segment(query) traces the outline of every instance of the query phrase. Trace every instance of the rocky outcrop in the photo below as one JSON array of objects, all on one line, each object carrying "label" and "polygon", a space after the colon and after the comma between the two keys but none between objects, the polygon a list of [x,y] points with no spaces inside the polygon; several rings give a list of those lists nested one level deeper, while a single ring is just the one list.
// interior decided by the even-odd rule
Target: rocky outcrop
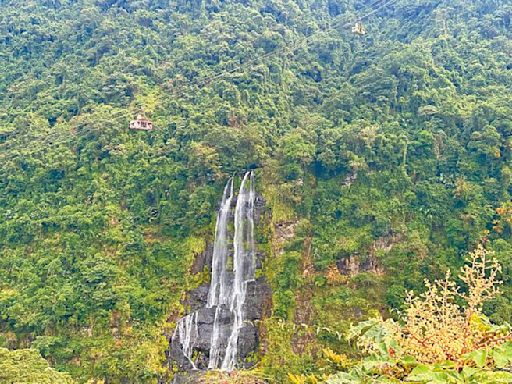
[{"label": "rocky outcrop", "polygon": [[[195,354],[194,367],[185,355],[180,343],[170,343],[169,358],[169,365],[179,371],[202,370],[207,370],[216,308],[205,308],[208,291],[208,285],[202,285],[189,294],[188,302],[193,303],[190,309],[197,307],[192,311],[197,311],[197,323],[198,335],[193,347]],[[247,358],[257,351],[259,343],[259,335],[257,322],[269,315],[270,308],[269,304],[271,295],[271,289],[262,277],[248,284],[245,308],[245,324],[241,330],[238,344],[239,352],[239,357],[243,367],[249,367],[253,362],[246,362]],[[217,318],[220,323],[221,335],[225,335],[222,342],[226,343],[233,319],[231,311],[225,307],[219,308],[220,314]],[[201,305],[200,299],[204,300]]]},{"label": "rocky outcrop", "polygon": [[208,241],[204,251],[198,254],[194,261],[194,262],[191,268],[191,272],[192,274],[196,274],[201,272],[206,268],[204,267],[209,267],[211,264],[211,259],[213,251],[213,243],[210,241]]},{"label": "rocky outcrop", "polygon": [[354,276],[362,272],[369,272],[378,275],[384,275],[384,268],[380,265],[376,256],[377,252],[388,252],[398,243],[402,240],[403,236],[400,234],[389,234],[389,235],[381,237],[375,240],[370,247],[367,255],[362,256],[357,254],[353,254],[345,258],[338,260],[337,267],[341,274],[350,276]]},{"label": "rocky outcrop", "polygon": [[[194,336],[191,342],[192,352],[192,358],[185,353],[182,342],[172,342],[173,337],[169,338],[170,346],[168,353],[168,364],[170,371],[179,372],[174,375],[173,383],[189,383],[200,382],[204,372],[208,367],[212,338],[217,310],[217,326],[220,331],[221,360],[224,354],[233,323],[233,312],[225,305],[209,308],[207,306],[210,283],[199,286],[188,293],[183,303],[188,313],[197,313],[194,326]],[[240,367],[248,367],[255,361],[249,357],[258,351],[259,337],[258,321],[270,315],[271,305],[271,289],[262,276],[247,283],[244,310],[244,323],[240,330],[238,341],[238,359]],[[192,268],[192,273],[199,273],[206,268],[211,269],[213,246],[209,245],[204,252],[197,256]],[[261,196],[257,195],[254,206],[254,221],[256,228],[268,213],[265,209],[265,202]],[[258,250],[257,243],[255,256],[256,268],[261,268],[265,254]],[[228,275],[229,280],[234,279],[231,271]],[[161,381],[166,384],[169,381]]]},{"label": "rocky outcrop", "polygon": [[372,254],[364,258],[358,255],[350,255],[349,257],[341,259],[337,263],[337,267],[341,274],[350,276],[354,276],[362,272],[369,272],[373,273],[377,275],[382,275],[383,271],[382,267],[378,264],[377,260]]},{"label": "rocky outcrop", "polygon": [[274,224],[273,228],[272,241],[272,254],[278,257],[284,254],[284,248],[287,242],[295,237],[296,228],[298,224],[298,219],[293,221],[285,221],[279,222]]}]

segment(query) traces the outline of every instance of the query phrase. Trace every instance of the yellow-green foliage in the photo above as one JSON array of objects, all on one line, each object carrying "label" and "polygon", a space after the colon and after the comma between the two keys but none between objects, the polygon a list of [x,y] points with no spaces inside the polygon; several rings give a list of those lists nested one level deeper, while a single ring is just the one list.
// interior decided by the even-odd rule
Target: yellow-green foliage
[{"label": "yellow-green foliage", "polygon": [[268,206],[272,211],[272,220],[274,223],[285,222],[289,221],[294,220],[295,216],[294,211],[289,202],[287,198],[288,191],[282,186],[278,185],[273,182],[269,182],[268,184],[263,184],[263,193],[267,200],[266,202]]},{"label": "yellow-green foliage", "polygon": [[256,371],[258,370],[246,371],[241,370],[228,373],[213,371],[207,372],[200,380],[200,384],[263,384],[268,383],[263,376]]},{"label": "yellow-green foliage", "polygon": [[0,383],[7,383],[32,384],[72,384],[76,382],[66,373],[59,372],[49,367],[48,362],[41,357],[38,351],[33,349],[9,350],[4,348],[0,348]]},{"label": "yellow-green foliage", "polygon": [[320,380],[314,375],[297,375],[290,373],[289,372],[288,377],[288,378],[291,384],[319,384]]},{"label": "yellow-green foliage", "polygon": [[377,383],[386,382],[451,383],[512,383],[512,373],[502,368],[512,366],[512,333],[509,325],[498,326],[490,323],[482,312],[482,305],[499,294],[497,275],[501,269],[493,254],[480,245],[468,257],[459,277],[465,283],[465,287],[458,286],[447,273],[445,279],[425,283],[426,291],[419,295],[410,294],[406,300],[404,317],[401,322],[376,318],[363,322],[351,328],[348,337],[357,339],[358,345],[369,357],[347,371],[334,375],[326,381],[330,384],[345,384],[371,381]]},{"label": "yellow-green foliage", "polygon": [[[512,92],[510,6],[509,1],[467,0],[435,1],[397,0],[373,13],[374,1],[336,0],[171,1],[167,0],[0,0],[0,344],[14,348],[36,347],[45,357],[83,381],[93,378],[114,384],[154,382],[159,372],[152,343],[167,318],[179,315],[184,292],[207,280],[206,273],[188,276],[195,254],[204,248],[197,239],[212,236],[217,205],[227,178],[255,167],[258,189],[266,197],[273,224],[309,220],[307,235],[296,235],[275,263],[265,263],[275,299],[274,315],[293,320],[297,308],[313,308],[306,321],[341,333],[351,319],[367,316],[371,309],[400,309],[407,291],[420,289],[425,276],[440,278],[444,270],[460,268],[460,253],[472,247],[495,222],[496,232],[488,233],[489,247],[495,247],[506,271],[511,269],[512,230],[505,207],[512,197],[510,188]],[[485,309],[493,320],[512,320],[512,278],[506,276],[501,298]],[[152,132],[130,131],[128,123],[142,106],[156,126]],[[354,36],[344,21],[366,13],[366,36]],[[360,256],[359,273],[348,277],[335,271],[354,255]],[[315,340],[336,350],[337,337],[322,333]],[[304,237],[310,239],[307,264],[303,259]],[[298,374],[311,375],[307,363]]]},{"label": "yellow-green foliage", "polygon": [[294,338],[304,330],[290,322],[283,321],[282,319],[270,318],[265,320],[262,325],[264,337],[264,343],[262,346],[264,354],[258,366],[258,370],[262,371],[265,377],[273,378],[271,379],[278,383],[287,383],[290,379],[287,373],[300,374],[307,374],[315,371],[311,350],[307,349],[301,354],[294,352],[293,347]]},{"label": "yellow-green foliage", "polygon": [[[198,254],[204,252],[206,245],[205,239],[201,237],[189,237],[184,243],[186,251],[186,258],[188,267],[188,271],[189,270]],[[207,272],[201,272],[192,276],[186,275],[189,279],[189,285],[188,289],[193,289],[198,285],[206,281],[209,276]]]},{"label": "yellow-green foliage", "polygon": [[[444,280],[437,280],[432,283],[425,281],[426,291],[418,296],[410,292],[406,300],[403,325],[390,319],[384,322],[383,327],[387,328],[391,338],[398,344],[399,348],[391,348],[389,353],[396,357],[412,356],[420,363],[436,363],[448,360],[458,362],[467,354],[483,348],[489,348],[512,339],[512,335],[508,329],[500,329],[491,325],[482,313],[482,305],[499,294],[497,275],[501,269],[492,252],[479,245],[468,257],[459,277],[465,284],[465,290],[453,281],[448,271]],[[376,353],[374,341],[368,338],[367,351]],[[364,335],[360,340],[364,344]]]}]

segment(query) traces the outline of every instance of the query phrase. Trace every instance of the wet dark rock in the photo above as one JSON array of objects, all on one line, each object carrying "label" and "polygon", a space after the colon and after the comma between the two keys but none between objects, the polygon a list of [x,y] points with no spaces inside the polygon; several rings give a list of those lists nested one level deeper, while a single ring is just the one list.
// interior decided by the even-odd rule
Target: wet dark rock
[{"label": "wet dark rock", "polygon": [[249,282],[247,285],[246,301],[244,307],[246,320],[253,321],[262,319],[269,315],[265,310],[265,300],[271,298],[271,289],[261,276],[257,280]]},{"label": "wet dark rock", "polygon": [[[208,367],[209,356],[216,311],[219,311],[218,322],[220,330],[220,358],[223,359],[234,319],[234,315],[226,304],[219,308],[206,308],[210,287],[209,283],[201,285],[189,292],[183,304],[188,313],[197,313],[197,335],[192,342],[192,357],[193,363],[184,355],[181,342],[175,332],[175,337],[170,339],[170,347],[168,351],[168,363],[170,371],[178,371],[172,382],[176,384],[189,383],[202,383],[201,378]],[[252,356],[258,351],[259,337],[257,322],[270,315],[271,301],[271,291],[269,286],[262,277],[247,283],[247,292],[244,306],[245,322],[240,331],[238,342],[239,362],[241,367],[248,367],[253,364]],[[205,251],[198,255],[192,269],[192,273],[198,273],[206,269],[210,269],[213,255],[213,242],[207,246]],[[254,220],[256,227],[264,218],[267,213],[263,197],[257,193],[255,203]],[[255,257],[256,268],[261,269],[265,254],[257,249]],[[228,280],[233,280],[233,273],[228,273]],[[232,248],[228,248],[228,252],[232,254]]]},{"label": "wet dark rock", "polygon": [[202,284],[195,289],[189,292],[186,299],[184,303],[185,307],[188,308],[191,313],[205,306],[205,304],[207,301],[209,288],[209,284]]},{"label": "wet dark rock", "polygon": [[[257,321],[269,315],[271,292],[270,288],[263,278],[260,278],[247,284],[247,291],[246,300],[244,308],[245,312],[245,323],[240,332],[238,342],[239,352],[239,356],[242,366],[248,367],[252,364],[244,360],[257,351],[259,340]],[[193,341],[194,357],[194,363],[197,369],[202,370],[207,369],[208,365],[216,308],[207,308],[204,306],[197,309],[197,325],[198,337]],[[219,309],[220,313],[218,320],[220,327],[220,332],[221,358],[223,358],[222,354],[226,347],[232,326],[233,318],[233,314],[225,304]],[[170,366],[175,366],[180,371],[189,371],[194,369],[191,363],[184,355],[180,342],[177,340],[173,343],[171,339],[169,355],[169,360]],[[204,304],[206,304],[206,295]]]},{"label": "wet dark rock", "polygon": [[266,203],[262,195],[257,193],[256,195],[254,207],[254,219],[255,225],[258,225],[261,221],[262,217],[265,212],[265,209]]},{"label": "wet dark rock", "polygon": [[203,372],[196,372],[193,371],[189,372],[181,372],[175,375],[173,380],[172,383],[175,384],[200,384],[204,383]]},{"label": "wet dark rock", "polygon": [[169,367],[176,367],[180,371],[186,371],[193,370],[193,366],[190,361],[186,358],[181,347],[178,343],[171,343],[170,348],[168,353],[168,357]]},{"label": "wet dark rock", "polygon": [[241,328],[238,343],[238,349],[240,358],[243,362],[244,367],[247,367],[251,364],[243,360],[248,357],[257,350],[259,337],[258,334],[258,330],[255,325],[250,323],[247,323]]},{"label": "wet dark rock", "polygon": [[210,268],[212,260],[213,250],[213,242],[207,242],[205,250],[197,255],[191,268],[191,273],[196,274],[203,271],[206,268]]}]

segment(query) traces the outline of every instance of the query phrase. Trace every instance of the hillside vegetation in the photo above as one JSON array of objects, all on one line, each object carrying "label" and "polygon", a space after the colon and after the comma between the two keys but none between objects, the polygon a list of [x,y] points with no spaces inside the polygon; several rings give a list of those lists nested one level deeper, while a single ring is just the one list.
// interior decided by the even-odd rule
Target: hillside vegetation
[{"label": "hillside vegetation", "polygon": [[[290,375],[318,375],[328,371],[322,350],[358,357],[353,345],[343,341],[351,323],[378,315],[397,317],[409,290],[424,291],[424,279],[443,279],[446,270],[459,271],[466,254],[483,241],[503,267],[501,296],[484,304],[483,311],[493,323],[512,322],[512,186],[512,2],[508,0],[324,0],[176,0],[0,0],[0,347],[38,350],[56,369],[69,372],[78,383],[97,378],[108,383],[150,383],[163,374],[167,338],[183,308],[180,300],[207,275],[190,273],[193,262],[213,236],[216,209],[227,177],[255,167],[258,185],[273,219],[260,240],[268,254],[262,270],[273,289],[272,317],[261,326],[264,340],[256,372],[272,382],[290,382]],[[150,132],[128,130],[128,122],[143,108],[156,127]],[[278,244],[276,224],[286,227],[295,236]],[[354,22],[364,15],[365,36],[351,33]]]}]

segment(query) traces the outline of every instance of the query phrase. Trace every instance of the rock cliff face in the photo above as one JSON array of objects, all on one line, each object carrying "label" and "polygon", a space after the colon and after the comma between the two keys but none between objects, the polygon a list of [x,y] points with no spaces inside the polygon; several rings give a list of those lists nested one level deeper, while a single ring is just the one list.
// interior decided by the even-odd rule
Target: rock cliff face
[{"label": "rock cliff face", "polygon": [[379,263],[376,253],[379,252],[388,252],[397,244],[403,240],[403,235],[399,233],[390,233],[385,236],[379,238],[372,243],[370,250],[366,255],[353,254],[345,258],[338,260],[337,267],[341,274],[350,276],[354,276],[362,272],[369,272],[378,275],[383,275],[385,272],[383,267]]},{"label": "rock cliff face", "polygon": [[[215,321],[221,336],[220,344],[221,358],[227,347],[229,333],[235,320],[233,312],[225,305],[210,308],[207,306],[210,283],[206,283],[189,292],[184,302],[187,313],[196,313],[193,335],[192,353],[187,356],[182,341],[177,342],[177,337],[170,338],[170,347],[168,353],[168,360],[169,370],[178,371],[174,378],[173,383],[189,383],[201,376],[199,372],[208,369]],[[270,314],[271,291],[269,286],[261,276],[247,283],[245,301],[243,308],[244,314],[244,321],[239,333],[238,342],[238,367],[250,367],[254,362],[253,355],[258,351],[259,339],[258,321],[264,318]],[[265,202],[261,195],[256,194],[254,202],[254,224],[257,231],[264,221],[263,218],[268,217],[268,212],[265,207]],[[208,246],[203,254],[199,255],[192,268],[193,272],[198,272],[207,267],[211,272],[213,250],[213,246]],[[264,255],[259,249],[259,245],[256,241],[255,264],[257,269],[261,267]],[[232,281],[234,277],[231,271],[227,277],[228,281]],[[228,254],[233,252],[232,247],[228,247]],[[233,231],[230,227],[227,231]]]}]

